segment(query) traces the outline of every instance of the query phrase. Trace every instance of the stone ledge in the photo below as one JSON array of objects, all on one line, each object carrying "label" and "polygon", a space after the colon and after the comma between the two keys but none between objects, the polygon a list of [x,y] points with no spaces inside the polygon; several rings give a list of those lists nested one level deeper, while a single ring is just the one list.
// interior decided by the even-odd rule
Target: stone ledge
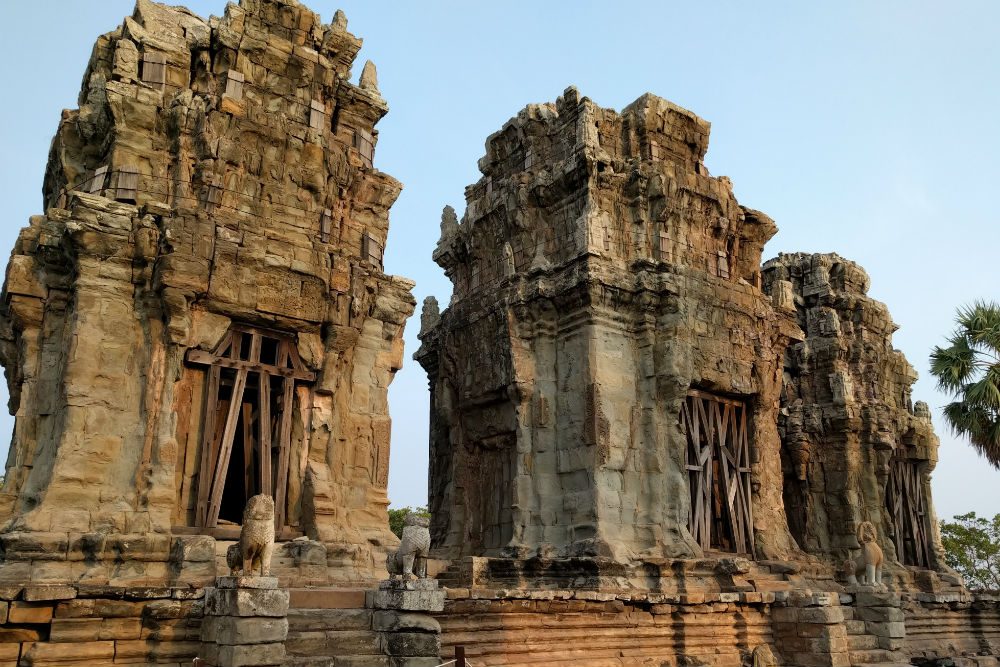
[{"label": "stone ledge", "polygon": [[[443,590],[448,600],[577,600],[589,602],[605,602],[616,600],[624,602],[658,604],[689,605],[712,603],[729,603],[769,605],[787,603],[789,598],[788,591],[746,591],[725,593],[717,592],[655,593],[641,592],[629,593],[563,589],[500,589],[478,588],[445,588]],[[829,594],[835,596],[829,599],[831,604],[838,599],[835,594]]]},{"label": "stone ledge", "polygon": [[445,594],[443,590],[380,590],[372,591],[370,597],[370,606],[376,609],[384,609],[410,611],[443,611],[444,607]]},{"label": "stone ledge", "polygon": [[221,589],[251,589],[272,590],[278,588],[278,578],[270,576],[221,576],[216,578],[216,588]]}]

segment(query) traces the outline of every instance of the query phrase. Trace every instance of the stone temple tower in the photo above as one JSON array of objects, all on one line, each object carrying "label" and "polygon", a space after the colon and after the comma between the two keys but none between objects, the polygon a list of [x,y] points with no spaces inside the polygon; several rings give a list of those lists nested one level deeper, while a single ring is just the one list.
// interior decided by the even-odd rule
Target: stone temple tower
[{"label": "stone temple tower", "polygon": [[454,283],[454,297],[439,321],[428,311],[417,358],[428,371],[432,388],[430,493],[436,549],[445,556],[595,556],[622,561],[643,557],[694,556],[709,550],[776,556],[795,550],[781,508],[777,415],[785,345],[802,334],[791,315],[775,308],[761,289],[761,251],[777,228],[767,216],[737,203],[727,178],[713,178],[703,165],[710,125],[693,114],[653,95],[644,95],[620,113],[599,107],[570,88],[555,104],[530,105],[487,140],[480,181],[466,189],[467,207],[461,225],[446,208],[435,258]]},{"label": "stone temple tower", "polygon": [[757,559],[805,559],[805,551],[838,565],[858,548],[857,528],[872,521],[886,550],[898,552],[897,564],[932,569],[943,567],[930,498],[929,476],[938,448],[926,407],[908,398],[916,373],[891,345],[892,323],[885,306],[865,296],[869,279],[861,268],[836,256],[786,255],[761,266],[762,248],[778,229],[766,215],[737,203],[728,179],[711,177],[702,163],[708,143],[709,123],[661,98],[646,94],[620,112],[600,108],[571,88],[554,104],[530,105],[487,140],[480,181],[466,189],[467,207],[462,221],[447,207],[434,257],[455,285],[451,304],[440,314],[435,301],[426,303],[418,359],[428,372],[432,392],[430,486],[434,546],[442,557],[542,558],[593,557],[619,563],[730,553]]},{"label": "stone temple tower", "polygon": [[114,585],[212,580],[215,564],[189,562],[206,539],[235,537],[246,498],[259,492],[274,495],[279,541],[306,537],[321,554],[306,577],[313,583],[372,580],[384,573],[384,548],[394,542],[386,521],[389,432],[387,388],[401,362],[403,325],[413,309],[412,282],[382,272],[389,211],[402,185],[373,166],[377,122],[387,111],[370,62],[355,85],[349,78],[360,44],[339,12],[329,26],[295,1],[257,0],[228,5],[224,17],[203,20],[186,10],[141,0],[119,28],[97,39],[76,108],[64,112],[51,148],[44,186],[45,211],[21,231],[8,266],[0,315],[0,351],[17,420],[0,501],[4,550],[0,581],[67,581]]}]

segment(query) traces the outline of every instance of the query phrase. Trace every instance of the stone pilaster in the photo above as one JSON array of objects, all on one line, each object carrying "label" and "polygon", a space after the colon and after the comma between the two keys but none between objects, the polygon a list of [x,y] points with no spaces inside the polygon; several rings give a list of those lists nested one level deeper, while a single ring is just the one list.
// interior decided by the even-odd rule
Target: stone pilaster
[{"label": "stone pilaster", "polygon": [[438,621],[430,616],[430,612],[440,612],[444,609],[445,592],[434,579],[419,579],[414,581],[387,580],[380,583],[378,589],[369,592],[368,606],[375,609],[373,626],[379,635],[379,642],[384,654],[390,657],[393,667],[430,667],[439,663],[441,643],[441,629]]},{"label": "stone pilaster", "polygon": [[835,593],[811,593],[807,592],[790,595],[787,606],[774,609],[771,614],[776,646],[784,658],[784,663],[813,667],[847,667],[851,665],[844,612],[840,605],[839,595]]},{"label": "stone pilaster", "polygon": [[216,587],[206,589],[204,618],[202,628],[202,664],[206,667],[275,667],[285,663],[285,642],[288,632],[288,617],[289,591],[278,588],[278,580],[274,577],[225,577],[217,578]]}]

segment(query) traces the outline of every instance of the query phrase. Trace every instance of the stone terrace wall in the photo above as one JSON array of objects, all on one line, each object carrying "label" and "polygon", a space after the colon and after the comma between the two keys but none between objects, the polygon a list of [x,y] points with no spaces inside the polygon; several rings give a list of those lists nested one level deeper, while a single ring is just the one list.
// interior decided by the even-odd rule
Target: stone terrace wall
[{"label": "stone terrace wall", "polygon": [[0,666],[23,666],[126,664],[190,665],[201,649],[200,631],[203,608],[201,592],[187,588],[98,587],[54,585],[50,586],[0,587]]}]

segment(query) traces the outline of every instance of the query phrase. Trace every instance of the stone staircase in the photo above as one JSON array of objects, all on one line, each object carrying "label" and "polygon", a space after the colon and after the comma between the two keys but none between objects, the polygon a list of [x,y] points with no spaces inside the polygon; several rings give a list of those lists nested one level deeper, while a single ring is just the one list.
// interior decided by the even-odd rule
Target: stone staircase
[{"label": "stone staircase", "polygon": [[876,595],[863,593],[855,599],[856,606],[844,606],[842,610],[847,633],[848,653],[852,667],[867,667],[875,665],[894,667],[909,666],[909,661],[901,650],[902,646],[902,638],[889,636],[895,634],[900,634],[894,624],[903,622],[903,613],[889,595]]},{"label": "stone staircase", "polygon": [[316,589],[291,589],[285,667],[432,667],[440,662],[437,657],[414,657],[414,653],[439,652],[438,636],[441,629],[436,621],[427,616],[370,608],[366,603],[366,590]]}]

